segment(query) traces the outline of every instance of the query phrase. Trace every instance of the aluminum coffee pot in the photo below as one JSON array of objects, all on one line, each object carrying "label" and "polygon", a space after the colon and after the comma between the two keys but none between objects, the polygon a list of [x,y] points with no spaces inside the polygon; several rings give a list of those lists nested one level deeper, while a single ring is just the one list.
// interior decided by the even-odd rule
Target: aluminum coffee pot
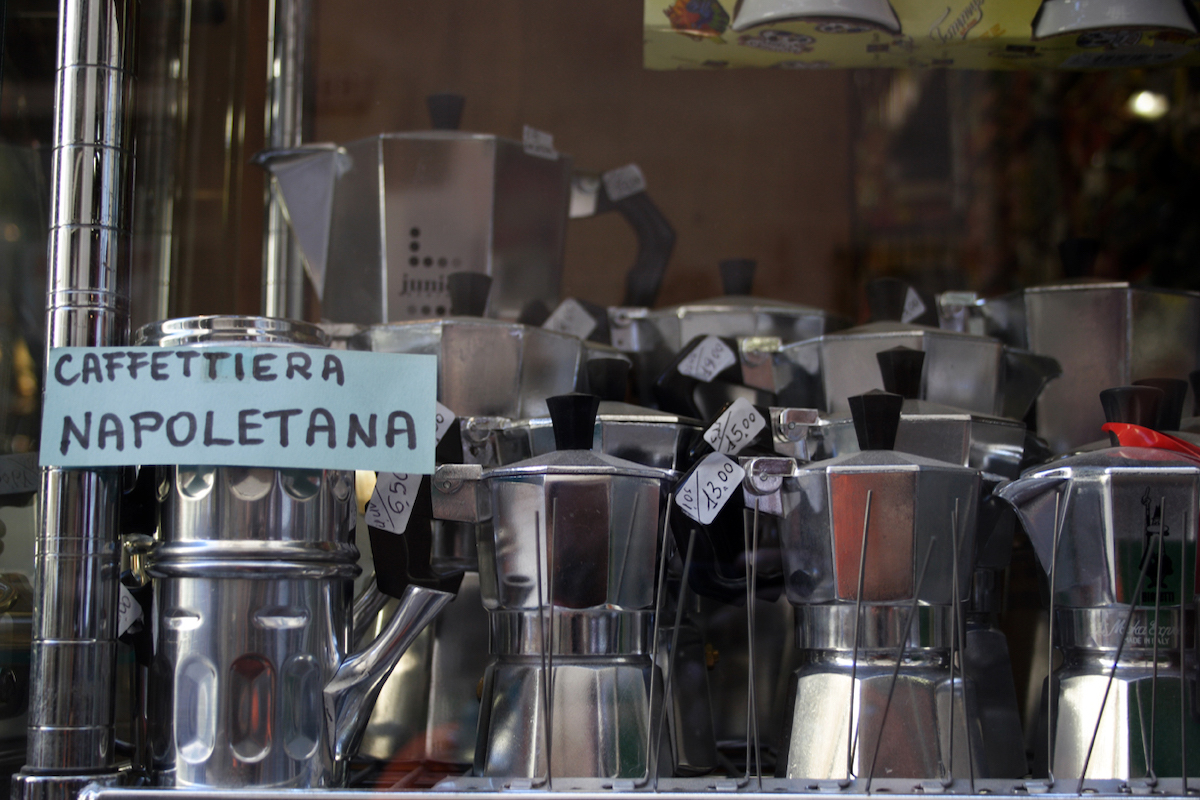
[{"label": "aluminum coffee pot", "polygon": [[902,404],[901,396],[878,392],[850,399],[862,452],[800,466],[790,459],[772,457],[744,459],[746,505],[784,519],[784,561],[786,594],[796,610],[796,645],[802,652],[803,663],[791,678],[791,715],[776,765],[779,777],[817,779],[885,776],[924,779],[986,775],[986,763],[973,682],[954,668],[953,652],[963,645],[955,636],[972,571],[980,479],[976,470],[891,450]]},{"label": "aluminum coffee pot", "polygon": [[433,511],[438,518],[480,522],[491,519],[490,537],[481,526],[479,546],[481,591],[491,621],[491,657],[483,683],[474,774],[489,778],[593,777],[639,779],[672,767],[658,758],[658,723],[664,689],[654,657],[654,628],[657,599],[655,574],[667,494],[678,474],[591,452],[597,397],[570,394],[548,401],[560,449],[549,455],[486,470],[476,465],[442,465],[434,477]]},{"label": "aluminum coffee pot", "polygon": [[[149,691],[150,760],[156,782],[168,786],[198,788],[307,788],[343,786],[378,688],[414,638],[454,595],[410,585],[389,627],[361,653],[349,654],[353,579],[360,572],[354,538],[356,515],[353,472],[331,470],[179,465],[158,467],[159,540],[148,557],[147,571],[155,580],[156,633]],[[301,322],[249,317],[200,317],[154,323],[135,333],[135,344],[146,346],[324,345],[324,339],[318,327]]]},{"label": "aluminum coffee pot", "polygon": [[1194,627],[1197,509],[1200,502],[1200,463],[1169,450],[1121,446],[1068,457],[1031,471],[997,491],[1015,510],[1049,579],[1052,642],[1062,650],[1063,661],[1051,681],[1049,764],[1054,777],[1130,779],[1153,776],[1165,778],[1200,772],[1200,726],[1180,695],[1194,680]]}]

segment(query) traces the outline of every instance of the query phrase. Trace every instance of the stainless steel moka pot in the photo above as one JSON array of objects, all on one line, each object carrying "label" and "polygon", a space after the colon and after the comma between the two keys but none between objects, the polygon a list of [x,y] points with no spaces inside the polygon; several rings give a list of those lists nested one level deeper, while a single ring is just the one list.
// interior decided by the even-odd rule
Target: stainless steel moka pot
[{"label": "stainless steel moka pot", "polygon": [[747,506],[784,519],[784,580],[788,598],[796,610],[796,644],[803,662],[790,680],[790,719],[777,756],[778,777],[824,779],[896,777],[930,780],[987,775],[973,682],[954,668],[953,651],[960,650],[961,603],[967,598],[973,560],[980,477],[973,469],[889,450],[895,437],[902,399],[899,395],[877,392],[849,400],[859,433],[861,452],[800,466],[793,460],[773,457],[743,459]]},{"label": "stainless steel moka pot", "polygon": [[560,450],[549,455],[490,469],[472,465],[441,465],[434,477],[433,509],[437,517],[478,522],[491,519],[491,535],[479,540],[481,590],[491,623],[490,659],[482,687],[480,720],[475,756],[475,775],[509,779],[602,778],[644,778],[657,771],[669,774],[672,766],[658,758],[658,717],[665,691],[654,658],[655,574],[668,491],[678,474],[591,452],[597,397],[577,394],[549,400]]},{"label": "stainless steel moka pot", "polygon": [[[150,758],[154,780],[161,785],[194,788],[314,788],[346,785],[348,760],[353,755],[378,688],[408,645],[454,595],[410,586],[389,627],[364,651],[349,654],[353,579],[360,572],[354,539],[356,508],[352,471],[180,465],[158,467],[159,535],[146,569],[156,582],[154,652],[149,691]],[[320,329],[305,323],[250,317],[202,317],[155,323],[136,332],[135,344],[147,346],[323,345]]]},{"label": "stainless steel moka pot", "polygon": [[[1050,682],[1049,749],[1050,774],[1057,778],[1124,779],[1183,776],[1183,750],[1187,742],[1187,772],[1200,772],[1200,727],[1180,692],[1195,692],[1194,622],[1197,510],[1200,499],[1200,463],[1166,450],[1132,447],[1117,447],[1074,455],[1030,471],[997,493],[1015,509],[1048,579],[1053,644],[1060,649],[1063,657]],[[1036,754],[1045,765],[1047,753]]]}]

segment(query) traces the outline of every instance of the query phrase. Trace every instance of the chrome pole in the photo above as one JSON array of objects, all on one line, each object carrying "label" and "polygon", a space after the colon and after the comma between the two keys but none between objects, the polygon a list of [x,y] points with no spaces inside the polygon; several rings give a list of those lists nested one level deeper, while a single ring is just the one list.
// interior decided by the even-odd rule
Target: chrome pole
[{"label": "chrome pole", "polygon": [[[133,50],[137,3],[130,0],[60,0],[48,265],[47,347],[121,345],[128,340],[129,314],[133,152],[131,132]],[[118,505],[121,492],[121,471],[43,468],[39,504],[26,765],[12,780],[15,798],[72,798],[88,782],[113,783],[117,777],[113,761],[117,584],[119,568]]]},{"label": "chrome pole", "polygon": [[[306,74],[311,23],[311,0],[271,0],[269,10],[271,22],[267,84],[265,135],[267,147],[272,149],[298,146],[304,140],[304,122],[312,116],[305,109],[306,90],[312,85]],[[264,249],[262,305],[264,315],[300,319],[304,316],[304,273],[299,251],[289,231],[273,178],[268,178],[265,192]]]}]

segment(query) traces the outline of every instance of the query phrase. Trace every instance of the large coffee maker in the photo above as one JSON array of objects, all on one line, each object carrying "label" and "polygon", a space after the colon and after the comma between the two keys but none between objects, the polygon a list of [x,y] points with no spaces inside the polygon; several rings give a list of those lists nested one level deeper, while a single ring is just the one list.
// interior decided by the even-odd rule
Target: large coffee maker
[{"label": "large coffee maker", "polygon": [[892,450],[903,400],[899,395],[877,392],[849,398],[862,451],[800,466],[790,459],[766,457],[744,459],[746,504],[758,512],[784,518],[785,589],[796,612],[796,643],[803,660],[790,682],[790,713],[777,764],[777,776],[820,780],[885,777],[930,780],[987,775],[975,690],[971,680],[955,670],[955,651],[961,652],[962,604],[968,597],[973,561],[980,478],[976,470]]},{"label": "large coffee maker", "polygon": [[[356,511],[353,472],[336,470],[174,465],[157,467],[158,539],[148,556],[147,572],[155,579],[153,655],[145,713],[149,728],[149,760],[154,782],[168,786],[198,788],[314,788],[346,785],[348,768],[378,689],[408,645],[454,595],[411,585],[387,629],[363,651],[350,655],[351,604],[358,551],[354,542]],[[154,323],[136,332],[134,343],[141,346],[325,345],[324,336],[316,325],[253,317],[202,317]]]},{"label": "large coffee maker", "polygon": [[1120,446],[1058,459],[1001,488],[997,494],[1014,507],[1048,580],[1051,644],[1062,651],[1062,661],[1048,683],[1048,742],[1037,756],[1042,772],[1056,778],[1082,779],[1155,780],[1200,772],[1200,726],[1186,700],[1195,682],[1194,623],[1197,505],[1200,500],[1200,462],[1169,450]]},{"label": "large coffee maker", "polygon": [[491,529],[479,528],[480,586],[491,623],[490,659],[482,686],[480,722],[475,755],[475,775],[507,779],[605,778],[638,779],[672,769],[658,757],[661,738],[658,724],[665,688],[655,662],[656,581],[668,491],[678,473],[591,452],[597,397],[577,394],[549,399],[559,449],[549,455],[487,470],[475,465],[442,465],[434,477],[433,509],[437,517],[477,522],[492,519]]}]

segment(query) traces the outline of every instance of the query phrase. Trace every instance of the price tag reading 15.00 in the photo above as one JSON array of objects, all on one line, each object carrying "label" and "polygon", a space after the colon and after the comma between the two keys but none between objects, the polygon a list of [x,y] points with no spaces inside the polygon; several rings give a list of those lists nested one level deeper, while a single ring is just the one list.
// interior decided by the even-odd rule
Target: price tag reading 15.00
[{"label": "price tag reading 15.00", "polygon": [[711,453],[700,461],[675,492],[675,501],[682,511],[695,521],[707,525],[712,521],[734,494],[745,475],[745,471],[736,463],[720,453]]},{"label": "price tag reading 15.00", "polygon": [[750,402],[744,398],[737,398],[730,406],[703,434],[704,440],[712,446],[716,452],[728,455],[734,455],[740,452],[766,427],[766,421]]},{"label": "price tag reading 15.00", "polygon": [[717,337],[709,335],[703,338],[678,365],[678,370],[681,374],[695,378],[706,383],[710,382],[720,373],[737,362],[737,356],[732,349]]}]

